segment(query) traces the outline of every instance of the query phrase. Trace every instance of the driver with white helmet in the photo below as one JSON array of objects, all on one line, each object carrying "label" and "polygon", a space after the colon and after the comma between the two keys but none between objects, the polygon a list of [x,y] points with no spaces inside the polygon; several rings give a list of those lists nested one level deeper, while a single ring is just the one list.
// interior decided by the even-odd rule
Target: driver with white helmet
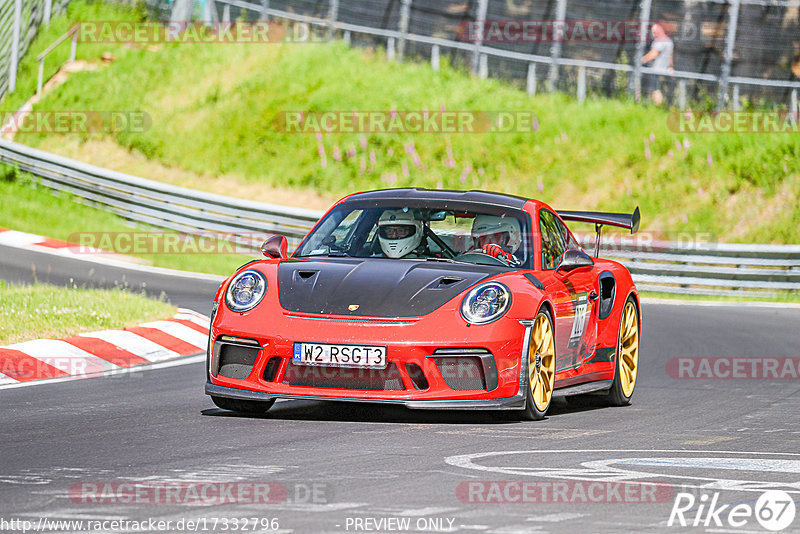
[{"label": "driver with white helmet", "polygon": [[513,217],[506,217],[484,214],[477,214],[473,222],[472,235],[476,247],[484,253],[492,256],[511,266],[518,266],[522,263],[515,253],[519,248],[522,242],[521,228],[518,220]]},{"label": "driver with white helmet", "polygon": [[421,243],[424,236],[423,223],[415,217],[411,210],[386,210],[378,220],[378,236],[381,248],[385,256],[391,258],[401,258],[413,252]]}]

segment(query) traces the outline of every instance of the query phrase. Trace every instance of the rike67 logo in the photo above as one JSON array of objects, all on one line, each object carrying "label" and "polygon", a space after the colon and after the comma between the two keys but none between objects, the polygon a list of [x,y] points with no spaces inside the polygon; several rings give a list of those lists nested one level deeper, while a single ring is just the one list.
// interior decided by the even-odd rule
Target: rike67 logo
[{"label": "rike67 logo", "polygon": [[741,528],[747,526],[756,526],[751,522],[754,518],[762,528],[774,532],[781,531],[791,526],[795,518],[796,511],[795,502],[789,493],[779,490],[770,490],[765,492],[753,503],[719,504],[720,493],[716,492],[712,495],[702,494],[698,497],[690,493],[677,493],[667,525],[686,527],[728,527]]}]

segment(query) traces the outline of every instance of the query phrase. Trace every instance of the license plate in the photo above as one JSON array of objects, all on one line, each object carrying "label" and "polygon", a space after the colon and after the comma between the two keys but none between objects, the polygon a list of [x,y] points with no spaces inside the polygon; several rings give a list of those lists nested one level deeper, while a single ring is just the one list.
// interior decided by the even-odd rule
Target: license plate
[{"label": "license plate", "polygon": [[340,344],[328,344],[298,342],[294,343],[293,363],[300,365],[369,368],[384,369],[387,364],[385,346],[348,345]]}]

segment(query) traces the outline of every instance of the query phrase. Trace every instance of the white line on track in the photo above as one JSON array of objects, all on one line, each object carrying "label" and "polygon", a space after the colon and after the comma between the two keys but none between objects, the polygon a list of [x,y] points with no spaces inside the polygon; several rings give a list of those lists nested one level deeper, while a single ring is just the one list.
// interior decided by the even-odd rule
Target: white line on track
[{"label": "white line on track", "polygon": [[[138,371],[144,371],[174,367],[204,362],[206,357],[204,353],[197,355],[168,361],[142,365],[130,368],[129,369]],[[68,377],[43,379],[35,381],[0,385],[0,390],[11,389],[33,386],[42,386],[64,382],[81,380],[90,377],[73,376]],[[97,376],[99,379],[102,375]]]},{"label": "white line on track", "polygon": [[66,254],[58,249],[48,250],[44,250],[45,247],[40,247],[33,249],[29,246],[3,242],[1,245],[47,254],[64,258],[65,257],[74,259],[78,261],[82,261],[105,265],[105,266],[114,267],[153,274],[177,277],[210,281],[220,283],[226,278],[224,276],[165,268],[142,265],[116,260],[110,259],[100,256],[89,256],[82,258],[75,257],[75,255]]}]

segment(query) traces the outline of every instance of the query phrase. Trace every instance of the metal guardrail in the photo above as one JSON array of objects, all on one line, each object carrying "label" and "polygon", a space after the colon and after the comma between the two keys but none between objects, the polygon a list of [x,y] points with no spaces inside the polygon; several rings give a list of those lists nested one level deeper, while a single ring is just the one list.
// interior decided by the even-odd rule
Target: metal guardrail
[{"label": "metal guardrail", "polygon": [[[287,207],[233,198],[171,185],[105,169],[5,140],[0,140],[0,161],[12,165],[37,177],[41,184],[55,190],[71,193],[88,202],[136,222],[190,234],[212,232],[230,236],[254,233],[281,233],[296,245],[323,213],[317,211]],[[800,292],[800,245],[751,245],[706,243],[691,245],[666,242],[648,242],[637,249],[627,245],[615,246],[605,240],[605,249],[601,249],[601,256],[619,260],[629,268],[639,289],[669,293],[744,296],[776,296],[792,292]]]},{"label": "metal guardrail", "polygon": [[37,177],[43,186],[76,195],[88,203],[94,204],[132,221],[189,234],[212,233],[222,236],[256,233],[281,233],[296,245],[323,213],[316,211],[268,204],[229,197],[171,185],[105,169],[5,140],[0,140],[0,161],[13,165]]}]

